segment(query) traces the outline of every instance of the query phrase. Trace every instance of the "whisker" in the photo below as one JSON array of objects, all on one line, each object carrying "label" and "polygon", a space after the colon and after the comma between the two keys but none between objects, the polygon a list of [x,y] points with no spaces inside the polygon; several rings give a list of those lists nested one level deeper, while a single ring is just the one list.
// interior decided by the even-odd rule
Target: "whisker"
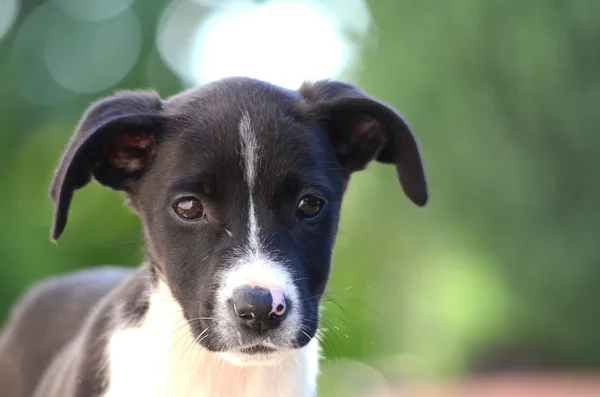
[{"label": "whisker", "polygon": [[[199,341],[204,340],[200,338],[209,330],[209,327],[207,327],[198,335],[186,349],[184,349],[184,353],[187,352],[189,352]],[[207,334],[206,336],[208,336]]]},{"label": "whisker", "polygon": [[[330,344],[328,339],[325,333],[317,333],[319,332],[315,333],[314,338],[317,339],[322,346],[324,346],[327,352],[334,357],[338,357],[339,356],[333,346]],[[302,330],[301,331],[308,337],[308,334]]]},{"label": "whisker", "polygon": [[337,301],[330,297],[326,296],[324,296],[322,300],[324,302],[328,302],[334,304],[344,315],[348,316],[348,314],[346,311]]},{"label": "whisker", "polygon": [[378,311],[371,306],[366,302],[362,300],[349,296],[346,296],[342,293],[338,291],[326,290],[324,296],[329,296],[329,298],[331,294],[340,295],[335,299],[343,299],[351,301],[361,305],[367,309],[371,310],[374,313],[382,319],[386,318]]},{"label": "whisker", "polygon": [[[338,363],[341,369],[341,357],[337,349],[336,345],[332,340],[329,344],[330,339],[327,333],[321,328],[319,328],[320,333],[319,336],[319,340],[321,343],[326,342],[327,354],[326,358]],[[344,348],[343,344],[340,342],[341,347],[344,351],[344,355],[348,355]]]},{"label": "whisker", "polygon": [[190,326],[190,331],[191,329],[191,323],[196,321],[207,320],[213,320],[210,318],[197,318],[188,321],[186,320],[185,319],[176,321],[175,324],[178,324],[182,322],[180,321],[185,321],[185,323],[183,325],[179,326],[175,329],[170,332],[170,336],[174,334],[181,329],[187,326]]},{"label": "whisker", "polygon": [[[342,321],[346,327],[350,330],[354,337],[358,337],[358,335],[355,330],[352,324],[342,317],[342,316],[335,313],[329,312],[325,310],[324,309],[321,313],[322,315],[326,315]],[[341,328],[340,330],[338,326],[338,330],[341,331]],[[323,320],[323,317],[321,317],[321,320]]]},{"label": "whisker", "polygon": [[145,241],[144,240],[143,236],[137,236],[139,237],[135,237],[117,242],[105,245],[106,248],[113,248],[119,246],[130,244],[138,243],[142,243]]}]

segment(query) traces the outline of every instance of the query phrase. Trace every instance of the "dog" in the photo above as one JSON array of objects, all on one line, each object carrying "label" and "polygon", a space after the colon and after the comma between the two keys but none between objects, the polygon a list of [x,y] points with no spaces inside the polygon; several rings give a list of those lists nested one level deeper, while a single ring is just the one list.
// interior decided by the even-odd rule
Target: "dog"
[{"label": "dog", "polygon": [[205,84],[164,100],[152,91],[123,91],[95,103],[85,112],[59,163],[49,190],[55,207],[51,237],[56,242],[64,232],[73,193],[95,179],[100,184],[123,193],[130,208],[142,219],[146,259],[139,268],[100,267],[53,278],[31,288],[13,310],[0,340],[0,390],[3,397],[248,396],[316,396],[320,353],[318,341],[319,306],[330,275],[332,254],[343,196],[351,175],[374,161],[395,165],[402,190],[420,208],[428,202],[427,182],[417,140],[399,113],[350,84],[332,80],[306,82],[296,91],[247,77],[231,77]]}]

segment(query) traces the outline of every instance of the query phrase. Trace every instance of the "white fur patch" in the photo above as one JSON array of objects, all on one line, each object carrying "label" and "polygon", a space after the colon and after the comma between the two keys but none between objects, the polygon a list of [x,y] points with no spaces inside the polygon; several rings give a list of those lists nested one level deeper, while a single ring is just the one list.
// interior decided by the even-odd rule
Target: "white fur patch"
[{"label": "white fur patch", "polygon": [[208,351],[196,343],[183,316],[181,308],[165,284],[161,283],[158,289],[151,295],[149,309],[141,326],[114,331],[109,340],[107,355],[107,366],[109,373],[109,386],[103,397],[126,397],[133,396],[156,397],[234,397],[238,396],[253,397],[277,396],[282,397],[306,397],[315,396],[319,357],[319,343],[314,339],[304,348],[291,351],[274,365],[238,366],[224,360],[217,354]]},{"label": "white fur patch", "polygon": [[249,245],[252,250],[257,251],[259,247],[258,227],[253,196],[253,190],[255,181],[257,153],[258,147],[255,135],[252,129],[250,118],[247,112],[244,112],[239,124],[239,130],[242,142],[245,173],[246,180],[249,188],[249,212],[248,217],[249,241]]}]

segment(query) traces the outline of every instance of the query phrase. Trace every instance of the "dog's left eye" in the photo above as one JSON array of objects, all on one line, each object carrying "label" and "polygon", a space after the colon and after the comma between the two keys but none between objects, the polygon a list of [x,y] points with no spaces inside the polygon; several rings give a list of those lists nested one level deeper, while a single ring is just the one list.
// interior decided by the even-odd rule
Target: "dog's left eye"
[{"label": "dog's left eye", "polygon": [[173,207],[178,216],[185,220],[195,220],[203,218],[205,214],[204,208],[203,207],[198,199],[193,197],[186,197],[180,199],[176,201]]},{"label": "dog's left eye", "polygon": [[304,195],[300,200],[297,205],[296,216],[307,219],[314,218],[319,215],[323,208],[325,204],[324,200],[316,196],[312,195]]}]

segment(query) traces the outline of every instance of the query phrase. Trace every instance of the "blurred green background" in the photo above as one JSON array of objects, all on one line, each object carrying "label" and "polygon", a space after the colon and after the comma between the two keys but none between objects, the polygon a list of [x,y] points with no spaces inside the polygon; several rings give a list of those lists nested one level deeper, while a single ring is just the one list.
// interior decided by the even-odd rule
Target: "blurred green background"
[{"label": "blurred green background", "polygon": [[[118,194],[93,184],[76,194],[66,233],[57,246],[48,241],[52,207],[46,193],[54,167],[82,112],[91,102],[118,89],[152,87],[164,97],[224,74],[247,73],[292,86],[304,78],[333,77],[348,80],[404,113],[420,142],[430,183],[431,201],[424,211],[412,206],[401,193],[393,168],[375,164],[353,179],[344,207],[326,311],[326,362],[321,383],[324,395],[344,395],[360,384],[378,386],[402,381],[457,378],[478,371],[508,368],[597,369],[600,365],[600,256],[598,248],[600,187],[597,182],[600,144],[600,2],[596,0],[560,1],[365,1],[240,1],[190,0],[168,3],[152,0],[3,0],[0,4],[0,318],[5,319],[10,307],[30,284],[47,276],[101,264],[138,265],[143,256],[139,223]],[[245,26],[221,41],[225,26]],[[227,25],[228,12],[240,17]]]}]

